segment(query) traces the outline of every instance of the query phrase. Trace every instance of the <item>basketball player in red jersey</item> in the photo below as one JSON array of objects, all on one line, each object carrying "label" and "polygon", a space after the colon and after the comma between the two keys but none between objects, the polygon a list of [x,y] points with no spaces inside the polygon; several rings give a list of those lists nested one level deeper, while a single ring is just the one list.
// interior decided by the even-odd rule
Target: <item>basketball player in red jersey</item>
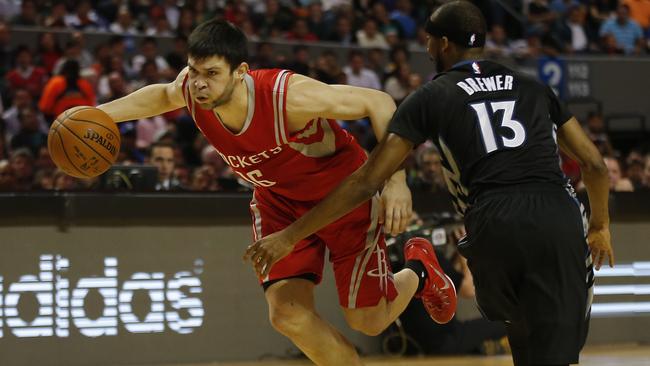
[{"label": "basketball player in red jersey", "polygon": [[[117,122],[147,117],[184,107],[188,108],[197,126],[235,173],[256,187],[250,206],[255,241],[284,228],[310,209],[340,182],[365,162],[366,154],[350,135],[339,127],[334,119],[353,120],[369,116],[378,139],[382,137],[396,106],[391,97],[381,91],[347,86],[333,86],[284,70],[249,70],[247,63],[247,43],[244,33],[226,21],[212,20],[198,26],[190,36],[188,65],[172,83],[147,86],[121,99],[99,106]],[[361,365],[353,345],[314,311],[313,288],[321,280],[326,246],[330,252],[341,306],[348,324],[354,329],[370,335],[378,335],[402,312],[413,296],[421,296],[435,321],[448,322],[454,314],[456,302],[455,290],[440,268],[432,251],[421,245],[411,245],[407,251],[410,267],[393,275],[387,260],[382,228],[395,234],[403,230],[411,214],[411,199],[403,171],[397,171],[385,184],[381,195],[296,245],[293,251],[259,276],[269,307],[270,320],[275,329],[289,338],[317,365]]]}]

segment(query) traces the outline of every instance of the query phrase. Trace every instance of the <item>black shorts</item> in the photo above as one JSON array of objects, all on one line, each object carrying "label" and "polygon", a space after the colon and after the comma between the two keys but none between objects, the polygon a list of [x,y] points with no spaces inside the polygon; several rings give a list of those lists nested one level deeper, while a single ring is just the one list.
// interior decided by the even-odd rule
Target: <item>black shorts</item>
[{"label": "black shorts", "polygon": [[577,363],[580,351],[586,339],[590,314],[593,279],[593,271],[590,254],[585,238],[583,211],[572,193],[557,185],[535,184],[523,184],[491,190],[479,195],[465,216],[467,236],[459,245],[459,250],[468,260],[468,265],[473,275],[479,307],[488,319],[506,321],[515,365]]}]

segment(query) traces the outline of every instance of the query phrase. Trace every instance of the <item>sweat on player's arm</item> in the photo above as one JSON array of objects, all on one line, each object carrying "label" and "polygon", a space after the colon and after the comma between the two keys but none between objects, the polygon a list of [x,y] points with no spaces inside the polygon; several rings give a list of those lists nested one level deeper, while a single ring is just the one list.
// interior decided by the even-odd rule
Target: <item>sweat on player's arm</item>
[{"label": "sweat on player's arm", "polygon": [[588,194],[590,206],[590,215],[588,235],[588,243],[591,249],[595,268],[599,270],[607,256],[610,267],[614,267],[614,256],[609,229],[609,218],[608,209],[609,187],[608,171],[601,155],[598,150],[585,133],[576,118],[571,118],[558,129],[558,143],[561,149],[579,164],[583,180]]},{"label": "sweat on player's arm", "polygon": [[[410,141],[395,134],[388,134],[372,152],[367,162],[348,177],[322,201],[304,215],[284,229],[267,236],[257,241],[248,247],[244,255],[244,260],[250,260],[259,276],[266,276],[274,264],[289,253],[297,242],[333,222],[372,197],[382,184],[398,169],[414,146]],[[411,216],[410,206],[407,214],[399,217],[399,227],[403,230]]]},{"label": "sweat on player's arm", "polygon": [[146,118],[158,115],[181,108],[185,106],[182,90],[183,81],[187,72],[187,67],[180,72],[175,80],[166,84],[154,84],[148,85],[129,94],[121,98],[98,106],[98,108],[105,112],[116,122],[121,122]]}]

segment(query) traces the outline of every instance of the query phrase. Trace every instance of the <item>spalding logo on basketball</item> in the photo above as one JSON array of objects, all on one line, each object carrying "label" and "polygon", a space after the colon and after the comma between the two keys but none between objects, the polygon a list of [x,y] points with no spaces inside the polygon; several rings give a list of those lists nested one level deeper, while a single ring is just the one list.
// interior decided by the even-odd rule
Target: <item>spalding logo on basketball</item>
[{"label": "spalding logo on basketball", "polygon": [[69,109],[60,115],[52,124],[48,137],[48,147],[52,159],[58,167],[70,175],[79,178],[90,178],[100,175],[110,168],[118,157],[121,141],[117,124],[103,111],[94,107],[83,106]]}]

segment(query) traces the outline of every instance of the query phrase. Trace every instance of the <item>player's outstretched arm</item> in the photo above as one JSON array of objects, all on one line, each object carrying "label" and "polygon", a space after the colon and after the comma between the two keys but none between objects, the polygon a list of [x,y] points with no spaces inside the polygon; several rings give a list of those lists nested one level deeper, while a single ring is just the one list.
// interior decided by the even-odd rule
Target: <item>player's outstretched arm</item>
[{"label": "player's outstretched arm", "polygon": [[297,241],[314,233],[323,227],[333,222],[372,197],[383,183],[389,177],[398,169],[413,147],[413,143],[395,134],[388,134],[373,151],[365,164],[347,178],[321,202],[285,229],[265,237],[249,246],[243,259],[252,261],[257,273],[262,277],[267,275],[273,264],[290,252]]},{"label": "player's outstretched arm", "polygon": [[[308,121],[320,117],[343,120],[356,120],[367,117],[370,119],[377,141],[381,141],[385,134],[389,123],[396,109],[395,101],[386,93],[373,89],[342,85],[329,85],[302,75],[293,75],[290,80],[287,97],[287,110],[289,122],[289,126],[293,131],[302,129]],[[406,183],[406,175],[404,170],[398,170],[391,175],[383,187],[381,198],[383,208],[379,219],[384,225],[385,232],[397,235],[405,229],[410,217],[412,206],[411,194]]]},{"label": "player's outstretched arm", "polygon": [[396,109],[395,103],[389,95],[379,90],[343,85],[329,85],[308,77],[296,74],[291,77],[287,96],[287,110],[290,127],[298,130],[302,129],[307,122],[318,117],[343,120],[354,120],[369,117],[378,142],[382,140],[392,116]]},{"label": "player's outstretched arm", "polygon": [[614,266],[614,258],[609,230],[609,219],[608,206],[609,190],[608,171],[603,159],[597,148],[589,139],[576,119],[572,118],[558,129],[558,141],[560,148],[579,164],[583,180],[586,187],[589,199],[591,215],[590,216],[588,240],[596,269],[600,269],[606,255],[608,257],[610,267]]},{"label": "player's outstretched arm", "polygon": [[187,68],[180,72],[175,80],[166,84],[154,84],[146,86],[128,95],[113,101],[98,106],[98,108],[103,110],[116,122],[121,122],[140,119],[158,115],[183,107],[186,104],[182,93],[182,86],[184,78],[187,72]]}]

